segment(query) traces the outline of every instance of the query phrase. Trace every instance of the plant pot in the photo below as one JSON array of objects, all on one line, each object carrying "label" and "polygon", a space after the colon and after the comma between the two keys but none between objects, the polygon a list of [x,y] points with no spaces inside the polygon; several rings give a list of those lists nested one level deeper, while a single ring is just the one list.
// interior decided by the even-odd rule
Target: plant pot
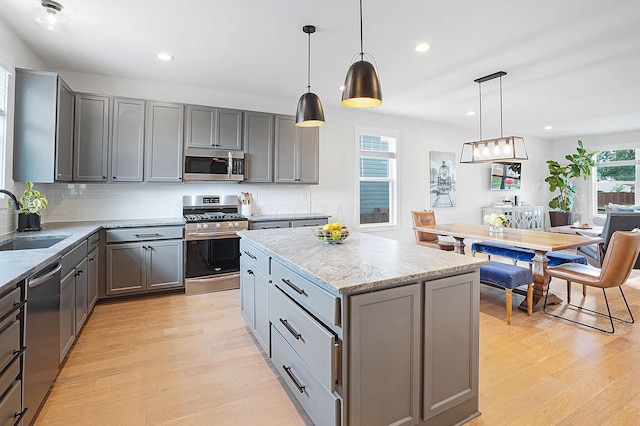
[{"label": "plant pot", "polygon": [[558,211],[549,211],[550,226],[552,227],[570,225],[574,222],[574,213],[570,212]]},{"label": "plant pot", "polygon": [[33,213],[18,213],[18,225],[17,232],[34,231],[39,231],[42,229],[41,224],[41,216],[37,214]]}]

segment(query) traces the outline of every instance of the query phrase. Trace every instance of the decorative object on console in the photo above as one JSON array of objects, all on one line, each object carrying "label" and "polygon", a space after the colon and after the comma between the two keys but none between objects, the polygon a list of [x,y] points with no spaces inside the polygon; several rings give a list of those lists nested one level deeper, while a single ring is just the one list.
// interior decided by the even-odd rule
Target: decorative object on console
[{"label": "decorative object on console", "polygon": [[300,98],[298,102],[296,113],[295,125],[301,127],[317,127],[325,124],[325,120],[323,108],[320,99],[315,93],[311,92],[310,77],[310,40],[311,34],[316,31],[316,27],[312,25],[305,25],[302,31],[308,35],[308,68],[307,66],[308,76],[306,90],[307,90]]},{"label": "decorative object on console", "polygon": [[510,163],[497,162],[492,163],[490,189],[493,190],[516,190],[521,189],[521,163],[517,162]]},{"label": "decorative object on console", "polygon": [[595,164],[595,156],[597,152],[587,153],[586,149],[584,149],[582,141],[578,140],[577,152],[565,156],[569,163],[563,166],[554,160],[548,160],[547,163],[549,171],[549,175],[545,180],[549,185],[549,190],[556,195],[549,203],[549,207],[559,211],[549,211],[550,223],[551,227],[569,225],[574,222],[573,214],[574,198],[577,192],[576,186],[572,183],[572,179],[582,177],[584,181],[591,175],[591,171]]},{"label": "decorative object on console", "polygon": [[455,153],[430,151],[430,201],[431,207],[456,207],[456,180],[455,157]]},{"label": "decorative object on console", "polygon": [[503,214],[498,214],[492,213],[494,214],[486,215],[484,217],[484,224],[488,224],[490,227],[490,232],[502,232],[504,227],[507,227],[508,223],[506,216]]},{"label": "decorative object on console", "polygon": [[[358,56],[361,58],[350,66],[345,80],[341,103],[345,106],[356,108],[365,108],[377,106],[382,104],[382,94],[380,84],[376,70],[373,64],[365,59],[365,53],[363,47],[363,30],[362,7],[362,0],[360,0],[360,53],[354,55],[354,58]],[[371,55],[367,54],[372,59]]]},{"label": "decorative object on console", "polygon": [[[528,156],[523,137],[517,136],[503,136],[502,113],[502,77],[508,73],[500,71],[474,80],[479,86],[479,128],[480,140],[471,142],[464,142],[461,155],[460,163],[479,163],[499,161],[518,160],[527,160]],[[482,140],[482,98],[481,83],[497,78],[499,78],[500,83],[499,87],[500,93],[500,138]]]}]

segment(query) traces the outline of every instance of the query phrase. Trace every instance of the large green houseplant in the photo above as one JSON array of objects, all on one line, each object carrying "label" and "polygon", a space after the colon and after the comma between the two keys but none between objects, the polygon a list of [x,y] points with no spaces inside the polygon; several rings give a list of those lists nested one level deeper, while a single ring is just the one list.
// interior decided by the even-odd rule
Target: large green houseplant
[{"label": "large green houseplant", "polygon": [[573,184],[572,179],[582,177],[584,181],[590,176],[595,163],[595,156],[596,152],[587,153],[582,141],[578,140],[577,152],[564,156],[569,164],[563,165],[553,160],[547,160],[549,175],[545,180],[549,185],[549,190],[557,195],[549,202],[549,207],[558,210],[549,212],[550,216],[551,226],[556,226],[567,225],[573,223],[573,215],[574,199],[577,192],[577,187]]}]

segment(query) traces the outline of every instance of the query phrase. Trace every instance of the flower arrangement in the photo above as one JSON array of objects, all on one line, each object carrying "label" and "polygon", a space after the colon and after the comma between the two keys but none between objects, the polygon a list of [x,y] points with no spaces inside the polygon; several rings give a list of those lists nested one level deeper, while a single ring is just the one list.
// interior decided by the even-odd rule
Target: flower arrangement
[{"label": "flower arrangement", "polygon": [[484,216],[484,224],[487,224],[493,227],[502,227],[507,226],[508,222],[506,216],[503,214],[497,214],[493,214]]}]

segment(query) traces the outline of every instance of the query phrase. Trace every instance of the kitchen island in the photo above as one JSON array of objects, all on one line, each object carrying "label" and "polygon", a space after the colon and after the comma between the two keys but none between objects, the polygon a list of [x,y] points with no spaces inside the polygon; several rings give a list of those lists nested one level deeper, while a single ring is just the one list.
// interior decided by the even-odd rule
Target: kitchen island
[{"label": "kitchen island", "polygon": [[310,230],[301,228],[241,231],[241,310],[250,330],[291,392],[317,425],[444,425],[461,424],[478,415],[478,362],[479,266],[486,261],[361,233],[353,233],[341,244],[329,244],[319,241]]}]

